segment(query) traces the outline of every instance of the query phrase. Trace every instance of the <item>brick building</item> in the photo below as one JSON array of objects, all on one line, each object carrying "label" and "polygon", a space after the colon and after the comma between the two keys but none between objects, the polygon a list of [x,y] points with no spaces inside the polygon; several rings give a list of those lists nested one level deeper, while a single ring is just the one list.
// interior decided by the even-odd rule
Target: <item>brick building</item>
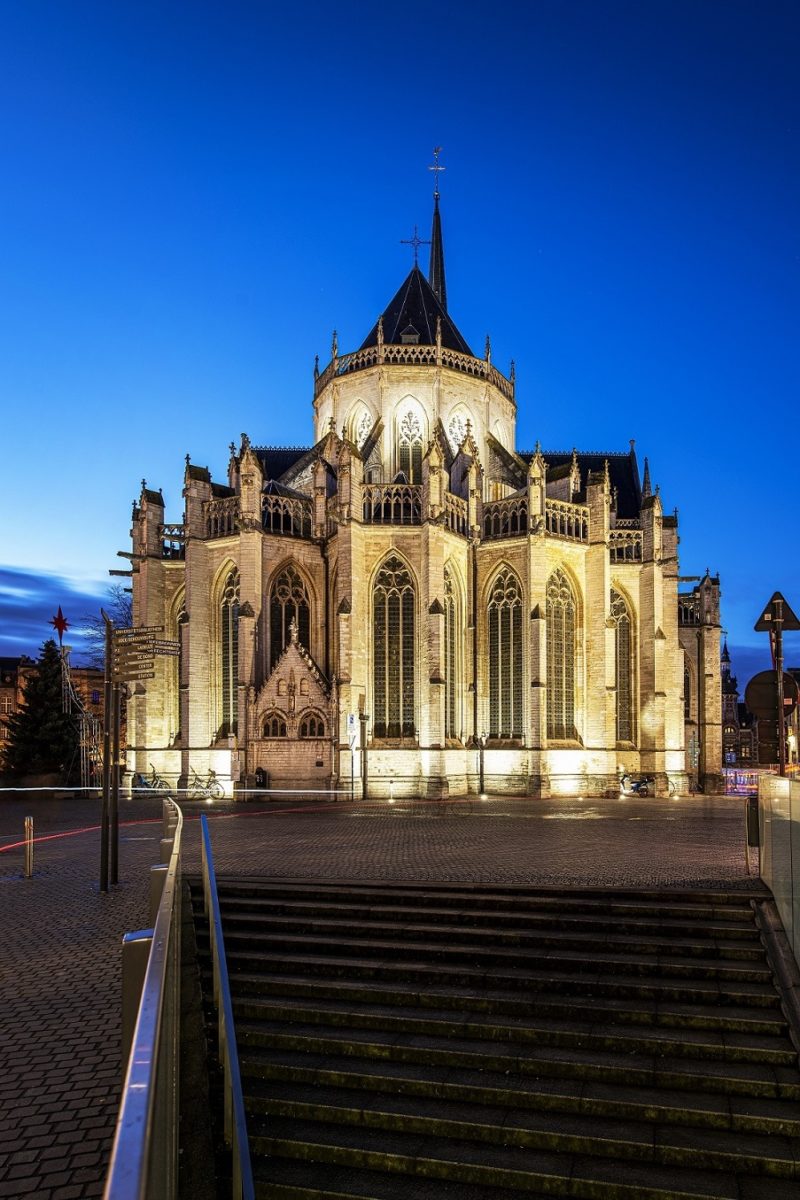
[{"label": "brick building", "polygon": [[135,624],[160,627],[181,642],[181,658],[157,661],[155,678],[138,684],[128,704],[129,770],[147,772],[149,762],[173,781],[213,768],[229,789],[267,775],[274,787],[346,788],[365,771],[371,796],[477,793],[483,775],[485,791],[535,795],[616,793],[621,770],[654,775],[660,793],[686,784],[685,701],[705,739],[699,768],[712,788],[721,774],[718,601],[684,640],[679,635],[677,515],[664,514],[659,491],[640,478],[634,445],[615,453],[516,449],[517,392],[513,365],[506,376],[492,362],[490,344],[476,356],[456,326],[447,301],[439,196],[435,195],[429,276],[415,265],[358,349],[342,353],[334,336],[330,363],[315,373],[313,445],[285,449],[253,444],[245,434],[231,453],[224,483],[187,459],[183,477],[184,510],[180,523],[167,522],[162,494],[144,486],[133,512],[132,580]]}]

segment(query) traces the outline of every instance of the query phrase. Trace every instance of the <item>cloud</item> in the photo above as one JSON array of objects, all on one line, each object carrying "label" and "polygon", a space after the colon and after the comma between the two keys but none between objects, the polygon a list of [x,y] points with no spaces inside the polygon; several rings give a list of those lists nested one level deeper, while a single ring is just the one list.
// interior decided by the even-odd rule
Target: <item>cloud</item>
[{"label": "cloud", "polygon": [[87,615],[96,613],[107,596],[108,582],[100,580],[74,579],[66,575],[0,565],[0,655],[37,657],[42,643],[49,637],[56,636],[51,623],[60,605],[69,625],[64,642],[74,647],[73,661],[80,662],[85,655],[85,645],[79,629]]}]

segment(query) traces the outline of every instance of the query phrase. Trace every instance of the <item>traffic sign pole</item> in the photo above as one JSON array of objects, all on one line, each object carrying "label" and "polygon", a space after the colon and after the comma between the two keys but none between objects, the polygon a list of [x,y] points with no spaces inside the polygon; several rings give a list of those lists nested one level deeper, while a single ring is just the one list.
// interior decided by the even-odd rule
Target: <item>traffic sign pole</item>
[{"label": "traffic sign pole", "polygon": [[112,662],[113,644],[112,640],[113,624],[105,612],[101,608],[101,612],[105,625],[104,697],[103,746],[103,776],[101,822],[100,887],[100,891],[108,893],[109,887],[109,864],[108,860],[109,822],[109,792],[111,761],[112,676]]},{"label": "traffic sign pole", "polygon": [[786,755],[783,662],[783,629],[795,631],[800,630],[800,621],[781,593],[775,592],[766,606],[755,626],[755,631],[768,631],[775,665],[778,714],[778,735],[779,771],[781,776],[786,776]]}]

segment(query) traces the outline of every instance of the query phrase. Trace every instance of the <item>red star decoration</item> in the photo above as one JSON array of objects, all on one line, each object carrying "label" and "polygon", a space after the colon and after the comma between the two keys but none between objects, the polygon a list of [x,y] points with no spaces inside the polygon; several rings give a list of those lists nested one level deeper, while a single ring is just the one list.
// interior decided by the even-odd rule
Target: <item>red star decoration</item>
[{"label": "red star decoration", "polygon": [[58,634],[60,643],[62,642],[63,636],[68,627],[68,622],[62,612],[61,606],[59,606],[57,614],[52,620],[51,622]]}]

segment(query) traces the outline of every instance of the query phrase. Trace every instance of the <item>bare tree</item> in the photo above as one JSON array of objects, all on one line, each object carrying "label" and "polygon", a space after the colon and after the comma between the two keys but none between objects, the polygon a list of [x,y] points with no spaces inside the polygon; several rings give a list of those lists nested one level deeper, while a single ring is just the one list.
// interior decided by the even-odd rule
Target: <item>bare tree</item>
[{"label": "bare tree", "polygon": [[[79,626],[89,664],[103,670],[105,654],[105,623],[99,609],[96,613],[84,615]],[[107,599],[102,606],[116,627],[129,627],[132,622],[132,597],[122,584],[111,584],[107,590]]]}]

